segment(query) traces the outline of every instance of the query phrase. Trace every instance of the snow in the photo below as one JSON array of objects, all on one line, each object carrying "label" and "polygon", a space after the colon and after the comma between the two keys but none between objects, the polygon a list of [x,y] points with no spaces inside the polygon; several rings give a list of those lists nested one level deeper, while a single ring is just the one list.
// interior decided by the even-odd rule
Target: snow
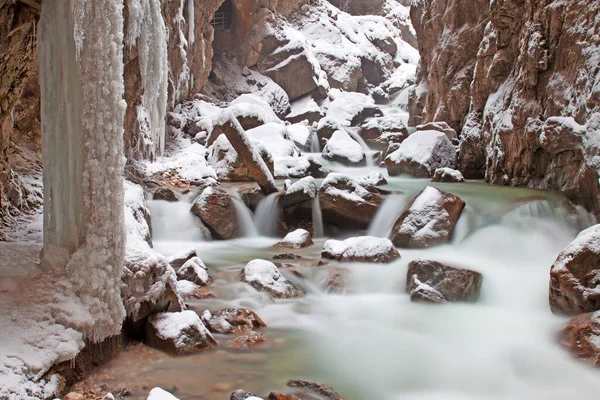
[{"label": "snow", "polygon": [[174,396],[170,393],[166,391],[161,388],[156,387],[151,390],[147,399],[148,400],[180,400]]},{"label": "snow", "polygon": [[[320,191],[324,191],[333,196],[338,196],[354,202],[361,203],[366,202],[365,198],[369,196],[369,192],[354,179],[347,175],[340,173],[330,173],[323,181],[319,189]],[[345,190],[339,189],[335,186],[339,184],[345,186]]]},{"label": "snow", "polygon": [[597,224],[580,232],[576,238],[561,252],[552,267],[553,273],[559,271],[568,271],[567,264],[573,259],[573,255],[585,252],[590,252],[596,254],[600,254],[600,224]]},{"label": "snow", "polygon": [[282,123],[281,121],[273,111],[270,104],[254,94],[243,94],[231,102],[228,108],[237,118],[255,118],[265,123],[274,122]]},{"label": "snow", "polygon": [[286,194],[291,194],[299,192],[306,194],[311,198],[315,198],[317,195],[317,185],[316,181],[313,177],[309,176],[305,177],[290,185],[286,191]]},{"label": "snow", "polygon": [[152,324],[156,329],[159,337],[166,340],[171,340],[175,343],[176,347],[187,345],[186,337],[187,335],[183,332],[188,332],[192,329],[197,330],[204,337],[213,337],[204,325],[199,316],[193,311],[187,310],[181,312],[165,313],[157,314],[152,317]]},{"label": "snow", "polygon": [[382,173],[376,170],[368,173],[367,175],[356,178],[356,182],[360,185],[364,187],[369,187],[378,186],[387,183],[386,179]]},{"label": "snow", "polygon": [[256,259],[249,262],[243,270],[244,281],[250,283],[256,283],[261,287],[267,288],[276,293],[283,295],[296,290],[292,284],[285,278],[281,274],[275,264],[269,261],[260,259]]},{"label": "snow", "polygon": [[333,99],[327,110],[326,116],[335,120],[343,126],[350,126],[353,119],[367,107],[374,105],[374,101],[371,97],[361,93],[351,92],[344,92],[332,89],[329,96]]},{"label": "snow", "polygon": [[310,148],[311,142],[311,132],[309,126],[304,123],[299,123],[291,125],[286,126],[290,137],[296,144],[298,146],[305,149]]},{"label": "snow", "polygon": [[267,149],[276,162],[278,157],[293,156],[297,156],[301,153],[294,143],[289,138],[288,128],[286,126],[279,123],[268,123],[246,131],[246,133],[251,141],[258,144]]},{"label": "snow", "polygon": [[361,164],[365,159],[365,154],[362,146],[353,139],[350,136],[347,132],[340,130],[334,132],[324,147],[322,154],[325,159],[346,162],[353,164]]},{"label": "snow", "polygon": [[290,119],[296,118],[301,115],[304,115],[310,113],[321,113],[322,111],[320,107],[317,103],[312,96],[308,95],[295,100],[291,104],[291,109],[290,113],[285,118]]},{"label": "snow", "polygon": [[309,232],[303,229],[298,229],[289,233],[284,237],[282,241],[277,244],[277,246],[282,247],[299,248],[303,247],[307,245],[307,243],[312,243],[311,236]]},{"label": "snow", "polygon": [[395,164],[405,163],[407,162],[419,164],[425,168],[432,174],[437,168],[450,166],[454,165],[456,158],[456,150],[444,132],[426,130],[415,132],[402,142],[399,149],[386,157],[386,161],[389,160]]},{"label": "snow", "polygon": [[208,269],[203,262],[199,257],[194,257],[189,260],[185,262],[182,266],[177,272],[178,277],[183,280],[189,280],[193,279],[197,283],[204,285],[208,285],[211,281],[209,276],[207,270]]},{"label": "snow", "polygon": [[446,167],[442,168],[439,168],[435,170],[434,176],[434,180],[439,179],[437,180],[445,181],[446,177],[451,177],[451,181],[456,182],[463,182],[464,178],[461,172],[451,168]]},{"label": "snow", "polygon": [[361,237],[354,237],[342,241],[336,240],[329,240],[325,242],[323,251],[331,255],[336,259],[345,260],[352,260],[373,258],[380,255],[385,255],[396,250],[392,242],[386,238],[380,238],[369,236],[363,236]]},{"label": "snow", "polygon": [[177,282],[177,289],[180,294],[185,298],[193,297],[198,289],[200,289],[200,285],[198,285],[194,283],[187,280],[181,280]]}]

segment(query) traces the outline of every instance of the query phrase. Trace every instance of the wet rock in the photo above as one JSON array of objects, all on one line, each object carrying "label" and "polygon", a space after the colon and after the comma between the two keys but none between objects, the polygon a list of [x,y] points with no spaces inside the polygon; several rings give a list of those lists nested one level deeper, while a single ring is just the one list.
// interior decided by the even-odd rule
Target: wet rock
[{"label": "wet rock", "polygon": [[202,314],[202,320],[210,331],[214,333],[229,334],[243,334],[261,328],[266,327],[266,325],[254,311],[247,309],[224,308],[217,311],[211,312],[207,310]]},{"label": "wet rock", "polygon": [[294,395],[290,394],[275,392],[271,392],[268,397],[268,400],[301,400],[300,398]]},{"label": "wet rock", "polygon": [[168,188],[159,188],[158,190],[154,192],[153,196],[153,200],[161,200],[171,202],[175,202],[179,201],[174,191]]},{"label": "wet rock", "polygon": [[289,260],[300,259],[303,257],[299,255],[292,253],[281,253],[283,254],[279,254],[272,256],[273,260]]},{"label": "wet rock", "polygon": [[297,388],[304,392],[307,392],[312,394],[316,394],[322,397],[326,400],[344,400],[344,398],[331,387],[323,384],[315,383],[304,380],[293,380],[288,382],[288,386],[291,387]]},{"label": "wet rock", "polygon": [[464,207],[466,203],[455,195],[444,192],[434,187],[428,186],[413,199],[394,225],[392,232],[392,240],[395,246],[407,248],[425,248],[445,243],[449,241]]},{"label": "wet rock", "polygon": [[180,400],[174,396],[170,393],[160,388],[156,387],[150,391],[149,395],[147,399],[148,400]]},{"label": "wet rock", "polygon": [[372,171],[367,175],[356,178],[357,183],[365,188],[370,191],[373,191],[375,187],[387,184],[387,180],[386,179],[381,172],[377,171]]},{"label": "wet rock", "polygon": [[275,245],[275,247],[280,248],[300,249],[301,248],[307,247],[313,244],[311,236],[309,232],[303,229],[298,229],[286,235],[284,239]]},{"label": "wet rock", "polygon": [[456,149],[444,133],[436,131],[417,131],[402,142],[397,150],[386,156],[385,163],[389,174],[393,176],[395,175],[406,174],[421,178],[432,177],[436,169],[444,167],[454,167],[456,163]]},{"label": "wet rock", "polygon": [[211,291],[205,287],[199,285],[186,280],[182,280],[177,282],[177,289],[183,300],[198,300],[213,299],[217,296]]},{"label": "wet rock", "polygon": [[315,180],[312,176],[308,176],[299,180],[291,185],[287,189],[284,195],[279,200],[280,206],[285,209],[310,201],[316,197],[318,192],[317,184]]},{"label": "wet rock", "polygon": [[269,292],[273,297],[280,298],[291,298],[304,296],[304,292],[298,288],[292,283],[282,276],[275,264],[269,261],[257,259],[248,263],[242,272],[242,281],[248,283],[258,290]]},{"label": "wet rock", "polygon": [[219,188],[207,187],[195,201],[191,209],[192,213],[198,217],[208,228],[215,239],[225,240],[237,237],[239,231],[237,214],[231,196],[223,190]]},{"label": "wet rock", "polygon": [[238,390],[231,394],[230,399],[231,400],[244,400],[252,398],[261,400],[252,393],[250,392],[246,392],[242,390]]},{"label": "wet rock", "polygon": [[231,340],[227,342],[227,347],[234,349],[242,350],[258,346],[265,341],[265,337],[262,333],[250,332],[250,333],[236,338]]},{"label": "wet rock", "polygon": [[201,259],[197,257],[193,257],[184,264],[177,272],[178,280],[186,280],[194,283],[201,286],[206,286],[212,283],[212,278],[208,275],[207,268]]},{"label": "wet rock", "polygon": [[195,312],[189,310],[176,313],[163,313],[154,315],[149,318],[146,327],[146,338],[149,345],[172,354],[180,355],[193,353],[216,346],[217,343]]},{"label": "wet rock", "polygon": [[581,314],[570,320],[568,324],[560,333],[560,342],[565,347],[576,357],[586,359],[592,361],[595,366],[600,366],[600,312],[594,312]]},{"label": "wet rock", "polygon": [[255,211],[258,206],[262,200],[264,200],[265,196],[259,188],[253,188],[251,189],[240,192],[240,197],[242,201],[250,210]]},{"label": "wet rock", "polygon": [[166,258],[175,271],[179,270],[187,261],[193,258],[198,256],[195,249],[190,249],[175,254]]},{"label": "wet rock", "polygon": [[343,241],[333,240],[329,240],[325,242],[323,250],[321,254],[323,258],[332,259],[342,261],[361,262],[388,263],[400,258],[400,254],[389,239],[383,238],[379,238],[368,236],[364,236],[347,239]]},{"label": "wet rock", "polygon": [[460,171],[455,170],[450,168],[437,168],[432,179],[432,182],[448,182],[453,183],[464,182],[464,178]]},{"label": "wet rock", "polygon": [[331,136],[324,147],[322,154],[325,159],[332,161],[338,162],[342,164],[351,166],[364,165],[366,162],[366,157],[362,146],[356,141],[344,130],[337,130]]},{"label": "wet rock", "polygon": [[419,125],[416,128],[417,131],[436,131],[443,132],[448,138],[448,139],[452,141],[457,139],[457,134],[455,130],[449,126],[446,122],[440,121],[436,122],[430,122],[425,124]]},{"label": "wet rock", "polygon": [[436,303],[443,303],[461,301],[475,301],[479,296],[482,280],[482,275],[474,271],[452,267],[433,261],[421,259],[417,259],[409,264],[407,275],[406,291],[410,294],[412,301]]},{"label": "wet rock", "polygon": [[383,199],[380,195],[370,192],[349,176],[338,173],[330,173],[322,183],[319,189],[319,197],[324,221],[330,224],[346,228],[362,229],[366,229],[375,215]]},{"label": "wet rock", "polygon": [[335,294],[343,294],[347,292],[347,286],[348,274],[346,270],[341,268],[334,268],[329,271],[327,279],[327,292]]},{"label": "wet rock", "polygon": [[570,244],[559,254],[550,271],[550,286],[549,299],[552,312],[573,315],[600,310],[600,224],[591,227],[581,232],[574,241]]}]

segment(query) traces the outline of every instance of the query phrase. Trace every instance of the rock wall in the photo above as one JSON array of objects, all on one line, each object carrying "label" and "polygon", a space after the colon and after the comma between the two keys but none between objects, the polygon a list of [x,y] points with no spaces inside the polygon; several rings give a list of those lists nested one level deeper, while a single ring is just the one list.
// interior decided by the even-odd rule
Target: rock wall
[{"label": "rock wall", "polygon": [[461,172],[468,178],[483,178],[492,183],[563,191],[573,201],[600,215],[598,175],[600,138],[600,35],[600,3],[592,0],[501,0],[424,0],[416,2],[411,12],[422,57],[417,84],[410,96],[411,122],[416,123],[431,121],[445,121],[461,131],[459,160]]}]

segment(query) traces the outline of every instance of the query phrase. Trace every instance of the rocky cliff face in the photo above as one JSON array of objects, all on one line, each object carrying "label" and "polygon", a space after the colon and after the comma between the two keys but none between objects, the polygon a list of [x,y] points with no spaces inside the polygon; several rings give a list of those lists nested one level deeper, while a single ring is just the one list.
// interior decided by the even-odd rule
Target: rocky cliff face
[{"label": "rocky cliff face", "polygon": [[445,121],[461,132],[460,155],[460,170],[468,178],[484,178],[491,183],[525,186],[562,191],[571,199],[600,215],[598,176],[600,136],[600,3],[590,0],[545,0],[541,1],[523,0],[422,0],[415,2],[411,15],[417,34],[422,59],[417,83],[410,96],[411,120],[415,123],[430,121]]}]

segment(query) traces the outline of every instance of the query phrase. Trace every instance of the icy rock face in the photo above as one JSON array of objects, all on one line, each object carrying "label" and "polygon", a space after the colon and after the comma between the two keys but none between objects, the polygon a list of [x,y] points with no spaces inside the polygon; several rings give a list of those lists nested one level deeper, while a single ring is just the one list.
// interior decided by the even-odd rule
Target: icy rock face
[{"label": "icy rock face", "polygon": [[180,355],[194,353],[216,346],[217,343],[195,312],[190,310],[174,313],[163,313],[154,315],[149,318],[146,327],[146,332],[148,343],[151,346],[173,354]]},{"label": "icy rock face", "polygon": [[451,267],[431,260],[418,259],[410,263],[407,274],[406,290],[410,295],[412,301],[435,303],[444,303],[460,301],[474,301],[478,298],[482,282],[482,275],[474,271]]},{"label": "icy rock face", "polygon": [[346,175],[339,173],[330,173],[322,183],[319,189],[319,198],[324,220],[338,226],[365,229],[370,223],[383,199],[379,194],[369,192],[366,188],[360,185],[359,182]]},{"label": "icy rock face", "polygon": [[465,205],[464,201],[456,196],[428,186],[415,197],[395,223],[392,232],[392,241],[397,247],[414,248],[425,248],[448,242]]},{"label": "icy rock face", "polygon": [[385,158],[385,162],[389,175],[409,174],[413,176],[422,178],[427,177],[432,177],[436,169],[444,167],[454,167],[456,160],[456,149],[444,133],[437,131],[417,131],[411,135],[401,143],[399,148]]},{"label": "icy rock face", "polygon": [[550,273],[550,288],[549,297],[551,310],[555,313],[572,315],[600,310],[600,290],[596,276],[600,273],[600,225],[595,225],[581,232],[574,241],[561,252],[552,267]]},{"label": "icy rock face", "polygon": [[202,315],[202,320],[210,331],[214,333],[229,334],[244,334],[260,328],[266,327],[266,325],[254,311],[247,309],[242,309],[227,308],[212,312],[207,310]]},{"label": "icy rock face", "polygon": [[530,2],[525,4],[513,1],[493,2],[478,0],[473,6],[465,7],[461,1],[419,1],[411,10],[422,57],[416,96],[411,97],[411,119],[423,121],[446,121],[461,134],[459,169],[466,178],[484,178],[494,184],[506,184],[562,191],[573,201],[599,215],[598,155],[598,130],[600,94],[598,60],[600,52],[599,22],[600,3],[591,0]]},{"label": "icy rock face", "polygon": [[570,320],[565,328],[560,333],[560,341],[563,346],[570,351],[573,356],[591,361],[595,367],[600,366],[600,313],[598,312],[580,314]]},{"label": "icy rock face", "polygon": [[42,105],[44,176],[44,250],[42,258],[44,263],[69,271],[74,290],[81,298],[95,322],[90,326],[80,327],[88,339],[97,342],[119,333],[125,312],[121,299],[120,282],[125,249],[124,194],[122,177],[124,164],[123,139],[124,114],[127,106],[124,100],[123,27],[123,0],[82,1],[73,3],[51,0],[44,3],[39,28],[39,38],[40,78]]},{"label": "icy rock face", "polygon": [[383,263],[388,263],[396,259],[400,258],[400,254],[389,239],[365,236],[347,239],[343,241],[333,240],[328,240],[325,244],[322,253],[322,257],[342,261],[366,262]]},{"label": "icy rock face", "polygon": [[313,242],[311,236],[309,232],[303,229],[298,229],[292,232],[291,232],[284,237],[284,239],[276,244],[275,247],[282,248],[297,249],[310,246]]},{"label": "icy rock face", "polygon": [[247,282],[258,290],[269,292],[273,297],[280,298],[291,298],[304,296],[303,291],[298,288],[284,277],[279,271],[276,265],[271,262],[264,260],[257,259],[248,263],[242,272],[242,281]]}]

